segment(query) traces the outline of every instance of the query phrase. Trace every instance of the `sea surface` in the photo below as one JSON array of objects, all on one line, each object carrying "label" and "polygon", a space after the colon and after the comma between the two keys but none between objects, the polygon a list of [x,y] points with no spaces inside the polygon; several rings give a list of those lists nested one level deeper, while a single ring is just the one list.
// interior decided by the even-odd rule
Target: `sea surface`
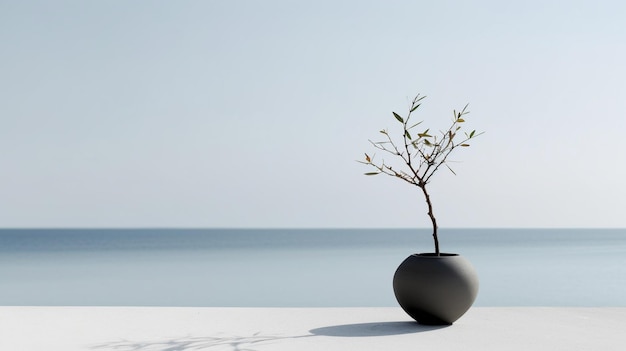
[{"label": "sea surface", "polygon": [[[397,306],[391,285],[395,268],[412,253],[433,251],[430,231],[425,229],[0,229],[0,305],[186,306],[299,307]],[[481,286],[475,306],[626,306],[626,229],[440,229],[441,251],[459,253],[471,261],[478,273]]]}]

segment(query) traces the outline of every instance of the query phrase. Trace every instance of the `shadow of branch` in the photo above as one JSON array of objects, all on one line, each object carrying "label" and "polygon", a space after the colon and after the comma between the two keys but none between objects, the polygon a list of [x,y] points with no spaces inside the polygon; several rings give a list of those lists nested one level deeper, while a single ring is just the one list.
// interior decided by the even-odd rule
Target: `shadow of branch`
[{"label": "shadow of branch", "polygon": [[400,321],[396,322],[377,322],[339,325],[316,328],[310,330],[308,335],[285,336],[281,335],[265,335],[258,332],[250,336],[234,336],[230,335],[220,336],[201,336],[197,337],[191,336],[151,341],[143,341],[121,340],[92,345],[91,350],[137,351],[180,351],[213,350],[254,351],[256,345],[269,344],[283,340],[320,336],[343,337],[369,337],[397,335],[425,332],[444,328],[449,326],[424,326],[415,322]]},{"label": "shadow of branch", "polygon": [[181,351],[204,350],[209,350],[213,349],[239,351],[255,351],[253,347],[260,344],[273,342],[286,339],[291,339],[315,336],[313,335],[292,336],[262,335],[258,332],[251,336],[231,336],[191,337],[183,337],[158,341],[137,341],[125,340],[103,343],[92,346],[91,349],[98,350],[137,351]]}]

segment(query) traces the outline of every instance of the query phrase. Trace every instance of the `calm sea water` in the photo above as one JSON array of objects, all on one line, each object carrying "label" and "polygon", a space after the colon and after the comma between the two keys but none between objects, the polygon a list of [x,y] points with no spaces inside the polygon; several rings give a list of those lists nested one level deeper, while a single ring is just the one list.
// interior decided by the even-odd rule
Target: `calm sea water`
[{"label": "calm sea water", "polygon": [[[278,230],[203,229],[63,230],[22,230],[0,229],[0,305],[108,305],[161,306],[306,306],[397,306],[391,286],[393,273],[402,260],[412,253],[433,251],[429,230],[344,229]],[[571,229],[442,229],[440,235],[442,251],[460,253],[472,262],[478,272],[481,284],[476,306],[626,306],[626,230]]]}]

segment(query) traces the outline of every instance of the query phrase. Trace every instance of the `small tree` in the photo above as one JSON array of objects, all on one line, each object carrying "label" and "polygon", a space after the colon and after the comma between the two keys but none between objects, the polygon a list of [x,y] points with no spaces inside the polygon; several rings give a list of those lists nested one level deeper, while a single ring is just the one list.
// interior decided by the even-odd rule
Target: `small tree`
[{"label": "small tree", "polygon": [[468,141],[482,134],[473,130],[469,133],[464,132],[459,139],[458,135],[465,120],[464,116],[468,114],[467,105],[458,113],[455,109],[451,125],[444,131],[439,131],[439,134],[431,135],[430,129],[426,129],[413,136],[410,131],[424,121],[409,125],[410,117],[420,106],[422,101],[425,97],[418,94],[412,101],[407,114],[405,118],[392,111],[393,116],[402,126],[402,135],[394,140],[386,129],[379,131],[387,139],[379,142],[369,141],[375,148],[391,154],[400,159],[402,163],[399,170],[383,161],[378,163],[374,161],[374,155],[370,156],[365,152],[365,161],[358,161],[376,169],[376,171],[365,173],[365,175],[373,175],[384,174],[401,179],[421,189],[428,207],[428,215],[432,223],[434,244],[436,256],[440,255],[438,235],[438,227],[427,186],[433,175],[444,165],[454,174],[457,175],[448,164],[448,157],[455,149],[469,147]]}]

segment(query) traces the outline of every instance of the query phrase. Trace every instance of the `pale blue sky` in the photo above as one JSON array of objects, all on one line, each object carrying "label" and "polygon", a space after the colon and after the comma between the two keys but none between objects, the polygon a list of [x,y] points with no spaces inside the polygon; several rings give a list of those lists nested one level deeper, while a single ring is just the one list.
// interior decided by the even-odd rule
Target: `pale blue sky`
[{"label": "pale blue sky", "polygon": [[378,130],[395,126],[390,111],[405,112],[409,98],[418,92],[428,96],[419,117],[434,129],[445,127],[452,112],[470,102],[469,124],[487,132],[455,158],[456,177],[443,170],[430,186],[440,227],[626,227],[626,174],[624,140],[626,101],[626,3],[618,1],[427,1],[0,1],[0,227],[428,227],[425,204],[418,190],[391,178],[362,176],[368,169],[354,161],[372,150],[367,140],[378,136]]}]

